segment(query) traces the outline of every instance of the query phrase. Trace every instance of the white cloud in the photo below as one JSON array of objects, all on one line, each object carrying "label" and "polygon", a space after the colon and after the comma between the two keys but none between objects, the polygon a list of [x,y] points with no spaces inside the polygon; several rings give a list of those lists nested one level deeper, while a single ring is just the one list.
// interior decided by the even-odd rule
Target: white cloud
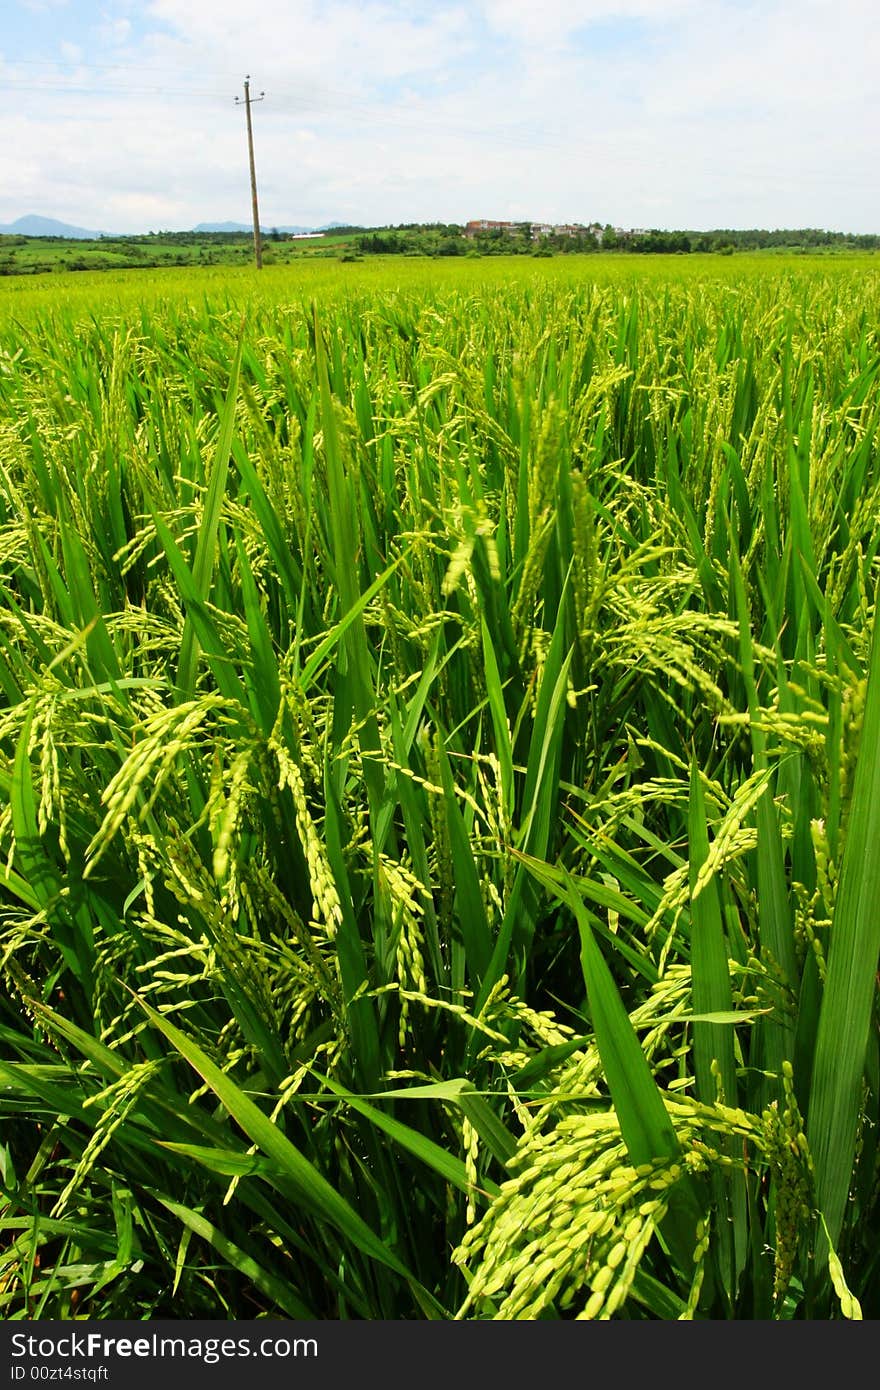
[{"label": "white cloud", "polygon": [[464,219],[476,215],[569,219],[595,217],[633,225],[818,225],[880,231],[880,205],[871,177],[879,118],[880,29],[866,0],[532,0],[489,0],[411,5],[385,0],[265,0],[253,9],[235,0],[107,0],[95,17],[109,28],[67,36],[70,60],[132,64],[110,73],[86,66],[27,88],[34,71],[5,60],[4,75],[16,88],[16,118],[0,153],[0,221],[31,210],[121,230],[228,218],[247,221],[249,202],[243,120],[232,101],[247,70],[268,99],[254,112],[257,166],[264,221]]},{"label": "white cloud", "polygon": [[385,81],[439,72],[455,60],[457,48],[466,38],[468,23],[465,10],[454,7],[433,8],[421,19],[415,10],[374,0],[331,0],[327,3],[314,3],[310,0],[266,0],[252,8],[236,0],[150,0],[148,14],[201,54],[204,66],[223,65],[234,70],[249,67],[259,81],[295,79],[301,73],[317,75],[330,86],[353,81],[359,90]]},{"label": "white cloud", "polygon": [[42,15],[51,11],[61,9],[68,4],[68,0],[18,0],[19,7],[33,14]]},{"label": "white cloud", "polygon": [[120,46],[126,44],[132,35],[132,22],[123,15],[111,18],[104,18],[100,24],[95,28],[95,36],[100,44],[108,46]]},{"label": "white cloud", "polygon": [[543,4],[528,0],[481,0],[480,7],[487,21],[498,34],[540,48],[556,48],[558,44],[595,25],[634,20],[657,26],[663,26],[689,12],[697,12],[705,6],[703,0],[543,0]]}]

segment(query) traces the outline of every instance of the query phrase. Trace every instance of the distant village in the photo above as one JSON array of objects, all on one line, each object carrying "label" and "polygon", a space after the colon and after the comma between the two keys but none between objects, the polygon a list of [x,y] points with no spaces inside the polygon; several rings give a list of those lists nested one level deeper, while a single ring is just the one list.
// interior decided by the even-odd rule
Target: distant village
[{"label": "distant village", "polygon": [[[501,220],[477,219],[467,222],[462,236],[471,240],[488,233],[497,232],[512,237],[521,236],[525,230],[531,240],[537,241],[550,236],[576,238],[591,236],[600,246],[608,229],[597,223],[587,224],[549,224],[541,222],[518,222]],[[619,240],[648,234],[646,229],[627,229],[614,227],[614,235]]]}]

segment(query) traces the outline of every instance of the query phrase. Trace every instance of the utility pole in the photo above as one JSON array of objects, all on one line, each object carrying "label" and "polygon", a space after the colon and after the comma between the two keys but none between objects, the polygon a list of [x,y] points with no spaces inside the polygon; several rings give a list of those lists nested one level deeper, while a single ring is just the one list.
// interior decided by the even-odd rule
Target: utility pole
[{"label": "utility pole", "polygon": [[244,98],[235,97],[236,105],[244,105],[246,114],[252,204],[253,228],[256,269],[262,269],[262,252],[257,193],[251,113],[251,103],[265,99],[265,93],[261,92],[259,96],[255,98],[250,96],[250,74],[244,79]]}]

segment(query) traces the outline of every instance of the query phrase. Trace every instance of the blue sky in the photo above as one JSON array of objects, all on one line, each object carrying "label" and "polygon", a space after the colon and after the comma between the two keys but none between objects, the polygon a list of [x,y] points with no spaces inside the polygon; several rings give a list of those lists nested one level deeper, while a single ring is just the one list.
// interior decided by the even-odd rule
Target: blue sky
[{"label": "blue sky", "polygon": [[0,79],[7,100],[0,163],[0,224],[30,211],[112,231],[184,228],[203,220],[249,220],[249,194],[243,117],[232,101],[247,71],[267,98],[253,114],[263,224],[467,219],[480,216],[668,227],[816,226],[880,232],[880,196],[873,173],[880,122],[880,25],[868,0],[412,0],[261,0],[254,6],[227,0],[3,0]]}]

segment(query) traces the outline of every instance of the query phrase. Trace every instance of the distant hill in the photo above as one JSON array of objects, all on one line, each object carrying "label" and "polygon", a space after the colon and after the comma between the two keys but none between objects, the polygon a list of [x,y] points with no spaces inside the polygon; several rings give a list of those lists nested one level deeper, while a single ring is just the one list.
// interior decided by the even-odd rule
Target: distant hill
[{"label": "distant hill", "polygon": [[196,225],[192,230],[197,233],[242,233],[252,231],[251,225],[228,221],[226,222],[202,222]]},{"label": "distant hill", "polygon": [[[14,222],[0,226],[0,235],[13,235],[33,237],[50,237],[83,240],[96,240],[113,235],[103,231],[90,230],[50,218],[31,214],[20,217]],[[251,233],[252,225],[229,221],[225,222],[202,222],[192,229],[196,233]],[[262,233],[267,235],[276,230],[284,234],[307,234],[314,231],[330,231],[349,224],[337,222],[330,222],[318,228],[299,225],[262,226]]]},{"label": "distant hill", "polygon": [[[251,233],[253,224],[244,224],[236,222],[204,222],[197,225],[193,230],[198,233]],[[303,234],[313,231],[312,227],[288,225],[280,225],[269,227],[264,226],[260,229],[264,235],[275,230],[287,234]]]},{"label": "distant hill", "polygon": [[[347,227],[351,224],[335,221],[316,227],[300,225],[280,224],[270,226],[262,225],[261,230],[264,235],[276,230],[284,234],[297,234],[302,235],[314,232],[328,232],[341,227]],[[192,231],[209,233],[213,232],[222,233],[248,233],[252,231],[252,224],[244,224],[236,222],[203,222],[194,227]]]},{"label": "distant hill", "polygon": [[32,237],[50,237],[85,240],[99,239],[109,234],[104,232],[89,230],[49,218],[36,215],[24,215],[11,224],[0,225],[0,235],[22,235]]}]

